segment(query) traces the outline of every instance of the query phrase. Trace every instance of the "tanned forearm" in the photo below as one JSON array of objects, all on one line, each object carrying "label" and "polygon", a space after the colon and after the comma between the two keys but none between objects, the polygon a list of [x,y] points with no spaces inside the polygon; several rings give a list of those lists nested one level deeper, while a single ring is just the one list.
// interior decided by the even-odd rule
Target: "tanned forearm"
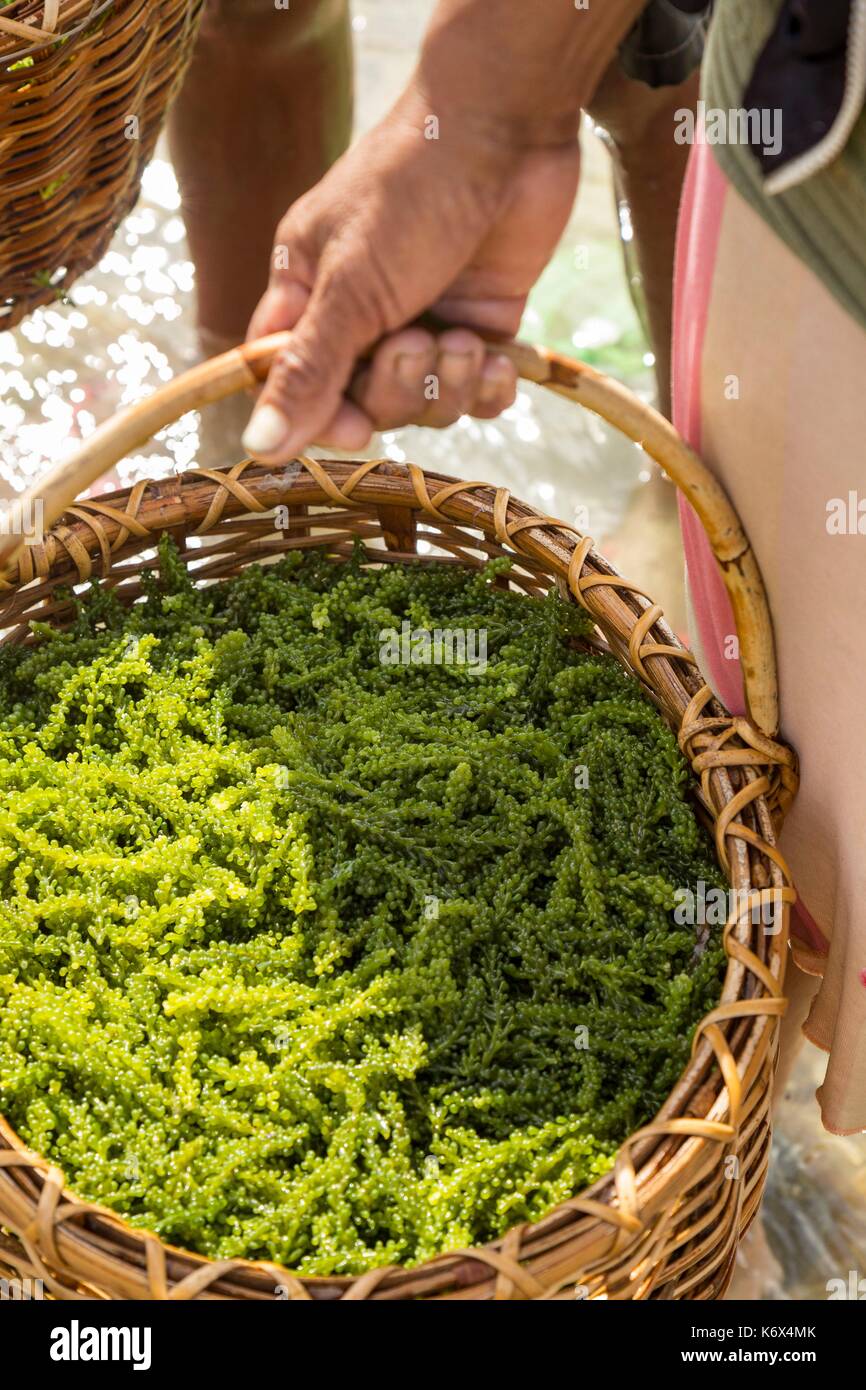
[{"label": "tanned forearm", "polygon": [[620,43],[647,0],[595,0],[586,8],[578,8],[573,0],[439,0],[428,28],[415,76],[415,86],[428,96],[434,113],[439,103],[453,113],[463,111],[475,127],[481,119],[489,123],[492,132],[514,142],[515,137],[529,144],[538,134],[573,121],[574,113],[588,104]]},{"label": "tanned forearm", "polygon": [[617,57],[618,46],[644,7],[645,0],[593,0],[585,10],[566,0],[439,0],[430,25],[410,92],[415,103],[447,111],[452,122],[461,115],[474,136],[486,130],[494,148],[574,140],[582,107],[609,130],[622,188],[630,205],[656,365],[660,407],[669,413],[673,267],[677,214],[689,148],[674,142],[674,110],[696,103],[698,74],[676,88],[652,89],[623,75]]},{"label": "tanned forearm", "polygon": [[[351,451],[363,447],[373,426],[393,428],[410,420],[442,425],[468,412],[488,419],[507,406],[515,388],[508,360],[490,361],[476,332],[515,333],[528,293],[550,257],[571,212],[579,171],[577,138],[581,109],[589,104],[622,39],[643,7],[643,0],[591,0],[586,9],[571,0],[439,0],[411,81],[390,112],[282,219],[276,236],[283,253],[249,327],[251,336],[291,328],[291,347],[276,360],[244,440],[250,454],[274,462],[290,458],[314,439]],[[457,328],[432,335],[412,323],[425,310]],[[422,395],[421,384],[431,370],[441,382],[435,411]]]}]

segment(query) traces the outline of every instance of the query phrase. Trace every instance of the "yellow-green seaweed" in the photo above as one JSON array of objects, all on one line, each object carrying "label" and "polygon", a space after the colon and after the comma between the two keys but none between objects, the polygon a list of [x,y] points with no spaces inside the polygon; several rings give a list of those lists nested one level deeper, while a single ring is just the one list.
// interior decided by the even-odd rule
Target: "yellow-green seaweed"
[{"label": "yellow-green seaweed", "polygon": [[[703,950],[673,915],[677,888],[720,877],[687,796],[687,771],[672,735],[638,686],[610,657],[586,648],[587,617],[557,597],[532,601],[495,585],[502,561],[475,575],[457,567],[335,565],[316,552],[195,590],[168,542],[161,545],[160,578],[145,577],[145,600],[128,610],[97,586],[77,601],[75,623],[63,634],[38,625],[36,645],[0,650],[0,1107],[27,1142],[63,1168],[73,1189],[204,1255],[275,1259],[307,1274],[357,1273],[384,1262],[411,1264],[535,1218],[609,1168],[617,1144],[660,1105],[685,1062],[694,1023],[718,998],[722,954],[717,930]],[[484,631],[488,666],[381,664],[380,632],[411,626]]]}]

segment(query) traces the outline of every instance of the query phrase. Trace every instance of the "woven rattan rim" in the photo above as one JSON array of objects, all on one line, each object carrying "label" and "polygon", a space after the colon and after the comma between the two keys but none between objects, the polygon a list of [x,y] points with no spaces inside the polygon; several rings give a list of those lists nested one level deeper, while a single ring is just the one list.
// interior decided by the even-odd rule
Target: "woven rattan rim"
[{"label": "woven rattan rim", "polygon": [[[720,1004],[698,1025],[691,1062],[656,1118],[626,1141],[610,1174],[533,1225],[520,1226],[484,1248],[456,1252],[414,1269],[379,1269],[357,1278],[300,1278],[272,1264],[209,1260],[175,1249],[66,1191],[60,1171],[26,1148],[0,1120],[0,1228],[0,1265],[41,1280],[55,1297],[306,1299],[561,1299],[579,1296],[710,1298],[720,1296],[729,1280],[738,1239],[757,1209],[766,1172],[770,1135],[769,1112],[793,888],[774,835],[797,789],[797,763],[791,750],[720,707],[656,605],[615,571],[575,530],[485,483],[467,483],[385,460],[350,462],[304,458],[275,469],[246,460],[227,470],[198,470],[71,505],[42,545],[25,550],[6,575],[0,618],[8,641],[26,641],[31,618],[64,623],[71,604],[57,589],[95,577],[134,600],[141,561],[152,564],[154,543],[167,530],[182,545],[184,559],[202,581],[218,579],[297,547],[325,546],[336,562],[347,558],[356,537],[362,539],[370,563],[396,562],[480,564],[491,555],[510,554],[514,587],[536,595],[552,583],[588,610],[611,651],[637,676],[673,727],[696,776],[696,792],[738,900],[724,934],[729,963]],[[784,926],[773,935],[751,921],[753,905],[780,905]],[[287,507],[288,524],[276,529],[272,509]],[[418,554],[419,539],[440,553]]]}]

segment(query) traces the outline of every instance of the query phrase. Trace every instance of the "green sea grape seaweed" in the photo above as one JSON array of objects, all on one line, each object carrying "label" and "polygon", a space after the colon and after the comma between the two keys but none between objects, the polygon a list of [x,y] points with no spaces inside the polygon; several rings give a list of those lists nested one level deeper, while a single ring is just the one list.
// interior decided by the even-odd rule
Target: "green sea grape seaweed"
[{"label": "green sea grape seaweed", "polygon": [[[248,569],[227,582],[195,587],[170,542],[162,541],[158,575],[145,571],[143,600],[128,608],[99,586],[75,599],[75,619],[64,632],[37,623],[35,642],[0,651],[0,1108],[27,1144],[63,1168],[71,1189],[180,1245],[213,1257],[269,1258],[306,1274],[355,1274],[384,1263],[410,1264],[496,1237],[514,1223],[534,1220],[609,1169],[617,1145],[665,1099],[685,1063],[695,1023],[718,999],[724,959],[718,928],[697,952],[694,927],[674,922],[677,889],[722,880],[688,797],[688,773],[672,734],[631,675],[587,643],[588,617],[557,596],[537,600],[501,588],[502,560],[476,572],[452,565],[369,565],[360,551],[340,565],[315,552]],[[485,665],[382,661],[380,633],[415,629],[484,634]]]}]

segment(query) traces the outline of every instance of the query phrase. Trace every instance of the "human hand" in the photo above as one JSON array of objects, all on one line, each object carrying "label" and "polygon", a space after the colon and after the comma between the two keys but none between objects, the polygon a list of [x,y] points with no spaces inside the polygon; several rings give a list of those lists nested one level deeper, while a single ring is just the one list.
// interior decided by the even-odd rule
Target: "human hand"
[{"label": "human hand", "polygon": [[[509,336],[517,331],[528,292],[552,253],[566,223],[576,191],[579,170],[578,111],[545,127],[535,124],[527,140],[464,111],[439,115],[438,138],[428,139],[430,106],[418,88],[410,88],[391,113],[340,161],[319,184],[292,207],[278,228],[269,287],[250,321],[250,338],[293,328],[292,346],[275,362],[243,439],[253,456],[276,463],[290,459],[313,441],[348,451],[363,448],[373,431],[415,422],[444,427],[466,413],[489,419],[513,401],[517,377],[512,363],[485,345],[472,328]],[[411,323],[428,308],[442,321],[463,325],[435,334]],[[356,363],[373,348],[372,354],[356,373]]]}]

